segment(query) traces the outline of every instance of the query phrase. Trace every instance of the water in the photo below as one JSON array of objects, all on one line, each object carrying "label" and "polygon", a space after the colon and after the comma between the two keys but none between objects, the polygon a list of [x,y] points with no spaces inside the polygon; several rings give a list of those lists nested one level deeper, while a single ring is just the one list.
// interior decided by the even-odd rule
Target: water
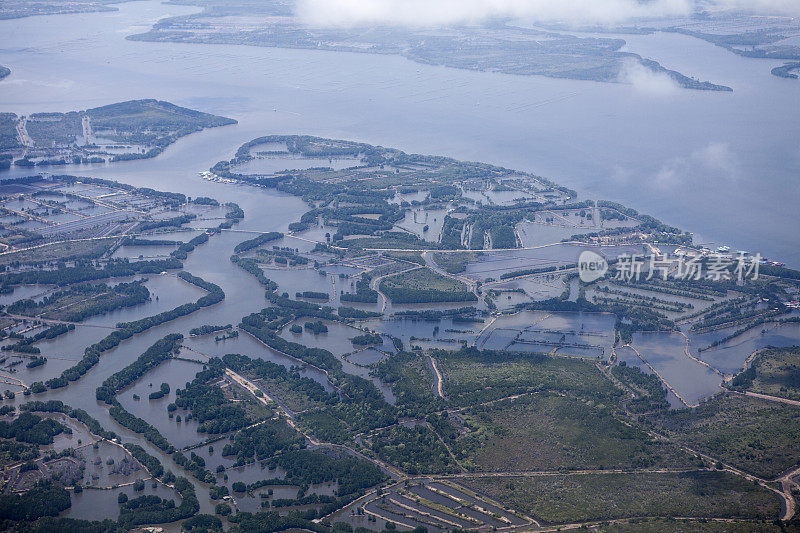
[{"label": "water", "polygon": [[[733,94],[680,90],[654,93],[646,87],[472,72],[417,64],[398,57],[237,46],[130,42],[124,36],[146,30],[159,17],[190,13],[197,9],[148,1],[120,4],[118,12],[39,17],[0,22],[2,59],[14,72],[0,86],[4,109],[20,113],[80,109],[130,98],[154,97],[239,119],[240,125],[205,132],[179,142],[154,161],[141,161],[106,167],[84,166],[67,171],[130,180],[144,172],[162,186],[197,181],[195,173],[230,155],[241,142],[267,133],[306,133],[365,141],[415,152],[441,154],[535,172],[593,196],[618,200],[699,234],[703,239],[756,251],[800,266],[800,239],[790,218],[800,195],[794,180],[800,170],[800,112],[795,104],[800,85],[768,74],[775,62],[743,58],[707,43],[677,33],[627,37],[629,50],[660,61],[667,67],[734,87]],[[6,176],[28,173],[12,169]]]},{"label": "water", "polygon": [[[755,251],[800,267],[800,239],[793,216],[800,194],[795,180],[800,170],[800,113],[796,104],[800,84],[768,75],[773,62],[745,59],[684,35],[629,36],[629,48],[688,74],[735,87],[732,94],[679,91],[656,95],[634,86],[472,72],[416,64],[397,57],[298,50],[129,42],[124,36],[143,31],[162,16],[190,13],[196,9],[146,1],[120,4],[118,12],[39,17],[0,22],[0,58],[14,73],[0,84],[1,110],[20,113],[78,110],[132,98],[156,98],[239,119],[239,125],[206,131],[183,139],[155,159],[115,164],[59,167],[59,172],[113,179],[136,185],[237,202],[248,215],[236,230],[283,231],[309,208],[298,198],[269,190],[207,182],[196,174],[233,155],[241,143],[268,133],[302,133],[357,140],[417,152],[488,162],[538,173],[593,197],[616,200],[700,234],[702,239]],[[228,296],[223,302],[147,331],[109,351],[89,374],[65,389],[44,393],[36,399],[57,399],[86,410],[126,442],[138,442],[175,472],[171,459],[111,419],[106,408],[92,399],[92,391],[108,376],[129,364],[158,338],[205,324],[237,324],[242,316],[267,306],[262,286],[228,261],[235,245],[253,234],[232,232],[219,234],[190,254],[185,269],[221,286]],[[679,392],[692,401],[718,390],[719,377],[684,356],[681,338],[671,343],[639,336],[635,344],[667,380],[688,382]],[[238,351],[290,365],[290,361],[242,334],[237,341],[187,340],[187,344],[210,356]],[[96,518],[116,515],[116,492],[83,492],[69,515]],[[78,358],[86,346],[108,334],[103,328],[81,327],[57,340],[61,356]],[[433,324],[398,321],[368,325],[386,333],[404,329],[406,346],[412,336],[433,338]],[[499,263],[471,266],[467,273],[480,280],[522,267],[519,257],[496,257]],[[114,321],[146,316],[157,306],[154,302],[115,314]],[[440,333],[441,337],[472,341],[484,325],[451,325],[452,329],[471,329],[474,333]],[[41,370],[53,376],[71,361],[52,359]],[[202,512],[212,512],[204,485],[196,484]],[[0,179],[30,174],[26,169],[0,171]],[[531,325],[532,317],[509,318],[510,326]],[[578,253],[565,247],[558,261],[571,262]],[[503,342],[497,329],[481,341]],[[163,301],[167,292],[156,288],[161,307],[176,303]],[[41,343],[45,355],[56,356],[55,347]],[[538,255],[525,253],[525,267]],[[101,326],[107,316],[90,320]],[[347,370],[366,371],[352,363]],[[191,433],[183,423],[183,437]],[[13,403],[26,401],[20,394]]]},{"label": "water", "polygon": [[[226,293],[226,299],[218,304],[153,328],[121,343],[118,347],[105,353],[98,364],[85,376],[65,389],[49,391],[36,397],[41,400],[58,399],[70,405],[83,408],[99,421],[104,427],[119,434],[123,442],[135,442],[160,459],[166,468],[181,471],[170,458],[142,438],[116,423],[110,416],[106,407],[93,399],[92,392],[110,375],[128,365],[157,340],[169,333],[178,332],[188,335],[189,329],[206,324],[237,324],[244,315],[260,310],[267,305],[263,290],[255,280],[228,261],[235,245],[251,236],[246,233],[226,232],[215,236],[207,243],[196,248],[185,263],[185,269],[221,286]],[[243,229],[273,226],[264,218],[275,216],[281,223],[273,229],[284,229],[288,222],[300,216],[305,208],[300,200],[257,189],[239,202],[246,211],[252,214],[239,226]],[[109,330],[97,327],[80,326],[59,339],[62,352],[76,358],[83,354],[83,348],[108,334]],[[212,351],[208,346],[203,346],[212,356],[239,351],[251,357],[261,357],[288,365],[296,363],[255,342],[236,342],[238,349]],[[158,303],[152,302],[127,310],[117,311],[131,320],[152,314],[153,306],[159,306],[166,293],[158,290],[162,296]],[[203,181],[207,188],[206,195],[224,199],[225,190],[229,200],[235,188],[227,189],[222,185]],[[203,512],[214,511],[208,499],[208,488],[198,483],[194,483]],[[173,438],[183,439],[194,438],[198,434],[184,422],[180,428],[174,427],[170,432],[177,431]],[[43,368],[50,373],[57,369],[56,365],[71,366],[72,362],[52,358]],[[18,394],[13,403],[23,403],[28,399]],[[182,380],[192,379],[194,373],[186,372]],[[183,298],[188,300],[200,294],[190,295],[183,292]],[[175,279],[171,276],[150,277],[156,279]],[[43,348],[43,354],[50,356],[50,351]],[[193,292],[196,287],[187,285],[187,289]],[[170,306],[184,302],[175,300]]]},{"label": "water", "polygon": [[768,347],[774,347],[779,348],[800,345],[800,324],[794,323],[781,324],[783,325],[768,324],[756,327],[737,337],[716,347],[697,353],[697,349],[707,347],[713,340],[712,335],[717,334],[717,338],[721,338],[734,332],[737,328],[731,328],[703,335],[689,335],[695,350],[695,356],[723,372],[729,374],[736,374],[744,368],[745,361],[756,351]]},{"label": "water", "polygon": [[[633,335],[632,344],[644,360],[646,360],[659,375],[662,380],[667,382],[688,405],[697,405],[702,399],[707,398],[721,391],[722,377],[711,369],[689,358],[685,352],[686,337],[678,333],[664,332],[638,332]],[[642,366],[641,362],[636,366]]]}]

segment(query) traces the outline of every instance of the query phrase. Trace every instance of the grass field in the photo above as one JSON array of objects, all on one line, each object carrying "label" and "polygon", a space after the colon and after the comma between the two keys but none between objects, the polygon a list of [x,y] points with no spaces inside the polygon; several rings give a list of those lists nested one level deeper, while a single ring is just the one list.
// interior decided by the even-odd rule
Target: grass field
[{"label": "grass field", "polygon": [[270,379],[260,378],[255,380],[262,389],[272,398],[280,401],[285,407],[294,412],[298,412],[322,407],[323,404],[312,399],[302,392],[293,387],[288,382],[275,379]]},{"label": "grass field", "polygon": [[334,243],[337,246],[352,249],[364,248],[367,249],[416,249],[423,250],[436,248],[438,244],[434,242],[425,241],[421,239],[407,239],[400,237],[388,236],[384,235],[376,238],[370,237],[359,237],[345,240]]},{"label": "grass field", "polygon": [[96,257],[107,251],[116,240],[113,238],[72,242],[61,242],[20,251],[0,255],[0,265],[7,265],[15,262],[26,263],[35,263],[64,260],[87,257]]},{"label": "grass field", "polygon": [[610,473],[543,476],[477,478],[460,481],[471,488],[532,517],[551,524],[636,517],[692,517],[713,518],[718,517],[756,519],[774,519],[779,516],[780,498],[774,493],[758,485],[726,472],[710,471],[692,471],[680,473]]},{"label": "grass field", "polygon": [[462,302],[476,301],[477,297],[467,289],[466,284],[436,273],[427,268],[421,268],[386,278],[380,284],[380,290],[394,303]]},{"label": "grass field", "polygon": [[476,258],[479,254],[471,253],[435,253],[433,258],[437,265],[452,274],[457,274],[465,271],[468,263]]},{"label": "grass field", "polygon": [[725,521],[662,519],[640,519],[624,523],[604,524],[596,529],[596,533],[779,533],[787,530],[771,522],[755,521]]},{"label": "grass field", "polygon": [[445,395],[454,406],[472,405],[518,394],[541,390],[571,391],[576,394],[588,394],[598,398],[618,397],[619,392],[600,372],[592,363],[586,361],[535,354],[515,354],[499,352],[467,351],[437,354],[444,377]]},{"label": "grass field", "polygon": [[397,259],[414,263],[421,265],[425,265],[425,261],[420,252],[383,252],[382,255],[393,259]]},{"label": "grass field", "polygon": [[656,428],[668,434],[671,439],[694,449],[710,455],[750,473],[767,478],[774,478],[784,471],[797,465],[800,458],[800,408],[783,404],[729,394],[717,398],[692,410],[669,411],[649,417],[655,424]]},{"label": "grass field", "polygon": [[738,385],[738,389],[795,400],[800,400],[800,347],[790,347],[792,348],[771,349],[764,351],[755,358],[750,368],[735,379],[734,384]]},{"label": "grass field", "polygon": [[383,381],[390,384],[396,399],[396,405],[400,411],[401,416],[419,417],[424,416],[432,410],[441,407],[442,400],[433,393],[434,379],[427,358],[405,352],[392,355],[375,366],[375,375]]},{"label": "grass field", "polygon": [[383,460],[400,468],[410,474],[447,473],[454,473],[458,471],[458,467],[436,435],[431,429],[423,425],[412,427],[398,425],[391,428],[380,430],[371,436],[371,449]]},{"label": "grass field", "polygon": [[691,466],[698,463],[672,444],[654,440],[642,430],[623,424],[613,416],[610,408],[602,404],[546,393],[474,407],[462,412],[469,434],[457,440],[453,447],[455,455],[466,467],[476,471],[557,470],[669,467]]}]

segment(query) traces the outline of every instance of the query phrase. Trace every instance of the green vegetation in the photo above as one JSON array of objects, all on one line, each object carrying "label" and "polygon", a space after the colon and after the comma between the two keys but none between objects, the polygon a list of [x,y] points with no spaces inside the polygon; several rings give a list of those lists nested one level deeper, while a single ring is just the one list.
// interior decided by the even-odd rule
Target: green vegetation
[{"label": "green vegetation", "polygon": [[790,79],[798,79],[798,75],[796,71],[800,70],[800,62],[791,62],[778,67],[776,67],[771,70],[771,74],[776,76],[785,78]]},{"label": "green vegetation", "polygon": [[204,335],[233,328],[231,324],[225,325],[204,325],[190,330],[190,335],[195,336],[200,335]]},{"label": "green vegetation", "polygon": [[[459,26],[432,40],[424,28],[409,27],[395,28],[390,32],[365,32],[354,44],[352,28],[307,25],[295,17],[268,19],[253,27],[232,29],[220,27],[220,18],[223,14],[238,15],[252,12],[251,4],[246,3],[236,11],[225,3],[209,2],[205,11],[193,17],[191,25],[182,24],[184,19],[162,21],[146,32],[132,36],[135,41],[230,44],[398,55],[418,63],[478,71],[487,71],[515,75],[533,75],[603,82],[616,82],[625,66],[630,63],[655,75],[669,78],[682,87],[699,90],[732,91],[729,87],[695,79],[664,67],[657,62],[623,50],[625,40],[612,38],[582,37],[534,28],[512,27],[501,32],[491,31],[483,24]],[[348,145],[339,145],[324,154],[353,154]],[[443,188],[442,196],[447,196],[447,189]],[[713,35],[719,39],[728,35]],[[763,55],[769,50],[757,50]]]},{"label": "green vegetation", "polygon": [[380,431],[370,436],[372,451],[385,461],[412,475],[421,474],[431,474],[454,473],[459,471],[457,464],[434,431],[425,426],[406,427],[402,425],[398,425]]},{"label": "green vegetation", "polygon": [[370,288],[369,281],[366,279],[359,279],[355,284],[356,292],[354,293],[344,293],[340,294],[340,301],[345,302],[371,303],[373,304],[378,302],[378,292]]},{"label": "green vegetation", "polygon": [[71,261],[85,259],[94,259],[98,258],[107,252],[115,242],[114,238],[90,240],[75,242],[58,242],[41,246],[8,253],[0,254],[0,265],[9,265],[13,263],[44,263],[52,261]]},{"label": "green vegetation", "polygon": [[69,492],[62,488],[46,482],[41,482],[24,494],[4,494],[0,496],[0,520],[29,521],[46,516],[55,516],[71,506],[70,496]]},{"label": "green vegetation", "polygon": [[295,411],[302,411],[314,407],[319,407],[327,403],[335,403],[337,398],[335,393],[328,393],[320,383],[308,377],[302,376],[297,370],[289,370],[282,365],[261,359],[253,359],[237,354],[226,354],[223,359],[224,365],[238,373],[244,374],[256,380],[262,388],[267,391],[269,395],[280,398],[287,407]]},{"label": "green vegetation", "polygon": [[378,333],[365,333],[351,338],[351,343],[356,347],[360,347],[372,345],[379,345],[383,344],[383,337]]},{"label": "green vegetation", "polygon": [[470,253],[436,253],[433,257],[436,264],[451,274],[458,274],[464,272],[468,263],[475,260],[478,254]]},{"label": "green vegetation", "polygon": [[304,446],[304,438],[290,427],[282,420],[267,420],[260,424],[243,429],[236,433],[232,442],[223,447],[222,453],[223,457],[236,457],[236,465],[243,465],[255,461],[263,461],[269,459],[279,452],[284,452]]},{"label": "green vegetation", "polygon": [[85,410],[70,407],[59,400],[49,400],[44,402],[40,401],[35,401],[26,403],[20,406],[21,411],[38,412],[55,412],[62,413],[81,422],[88,427],[92,433],[102,438],[109,440],[117,439],[117,435],[113,432],[105,430],[95,418],[91,417]]},{"label": "green vegetation", "polygon": [[70,429],[57,421],[52,419],[40,417],[29,412],[22,412],[17,418],[10,422],[0,421],[0,437],[9,439],[15,438],[18,442],[36,444],[52,444],[55,436],[64,433],[71,433]]},{"label": "green vegetation", "polygon": [[153,392],[149,394],[148,399],[151,400],[157,400],[162,398],[166,396],[170,393],[170,387],[168,383],[162,383],[158,391]]},{"label": "green vegetation", "polygon": [[0,282],[4,286],[22,284],[47,284],[61,286],[118,277],[132,276],[138,274],[157,274],[163,271],[178,269],[182,267],[182,263],[176,259],[129,262],[125,260],[111,260],[107,262],[104,268],[96,268],[88,262],[80,262],[75,266],[59,265],[56,269],[38,270],[31,270],[2,274],[0,278]]},{"label": "green vegetation", "polygon": [[406,252],[388,251],[382,253],[382,256],[392,259],[394,259],[405,262],[418,264],[418,265],[422,266],[426,265],[425,260],[419,252]]},{"label": "green vegetation", "polygon": [[[430,305],[394,313],[392,324],[371,321],[351,339],[354,350],[392,340],[397,350],[355,376],[346,360],[328,350],[301,344],[335,325],[383,316],[378,312],[326,305],[332,295],[289,282],[282,290],[266,276],[271,270],[282,285],[301,269],[264,267],[315,264],[302,271],[313,277],[329,264],[355,293],[341,295],[341,302],[378,303],[375,281],[394,304],[478,301],[467,285],[424,265],[428,256],[412,249],[427,247],[446,273],[462,273],[471,260],[494,261],[478,248],[516,248],[515,224],[550,216],[586,217],[596,206],[540,178],[492,166],[417,155],[359,144],[302,137],[273,137],[293,154],[358,157],[357,167],[336,172],[324,166],[249,177],[235,173],[242,163],[265,155],[249,142],[231,162],[219,164],[219,175],[300,196],[311,206],[292,231],[331,232],[310,252],[276,246],[283,233],[263,233],[238,244],[230,260],[263,286],[264,309],[243,317],[237,328],[291,359],[290,366],[236,354],[207,358],[199,372],[172,386],[153,375],[148,406],[180,422],[191,419],[208,439],[179,451],[151,421],[128,412],[116,395],[180,352],[182,336],[176,332],[161,339],[125,367],[114,366],[96,392],[113,420],[144,438],[197,480],[208,484],[215,509],[232,531],[306,529],[322,533],[347,530],[347,525],[311,521],[330,515],[387,478],[381,467],[434,479],[462,472],[493,497],[551,523],[679,514],[758,520],[776,517],[776,496],[682,449],[680,443],[766,477],[798,465],[800,433],[795,409],[730,395],[690,411],[669,412],[666,392],[658,378],[631,367],[530,352],[484,351],[464,345],[463,349],[404,352],[402,340],[383,332],[434,327],[431,341],[446,347],[457,341],[440,336],[439,327],[460,337],[480,330],[496,315],[496,308],[432,309]],[[579,285],[578,296],[536,300],[517,307],[557,311],[609,311],[617,315],[617,344],[641,329],[673,330],[687,318],[696,331],[783,317],[797,281],[786,272],[778,281],[770,277],[757,286],[651,280],[628,288],[609,280]],[[59,288],[43,299],[19,300],[6,309],[34,320],[37,316],[80,319],[150,298],[142,282],[106,284],[99,280],[176,269],[194,248],[244,214],[233,204],[224,224],[185,243],[134,237],[108,232],[116,243],[179,247],[167,261],[85,261],[13,266],[0,273],[0,293],[8,294],[20,283],[58,283]],[[115,438],[86,413],[55,402],[36,402],[0,411],[0,461],[28,461],[33,469],[37,450],[23,442],[47,442],[61,431],[33,411],[58,412],[74,416],[103,438]],[[177,277],[208,292],[204,297],[154,316],[123,324],[85,350],[82,361],[45,383],[32,383],[25,395],[62,387],[88,373],[104,353],[141,333],[224,299],[223,289],[185,271]],[[134,497],[120,499],[120,529],[192,516],[200,505],[179,479],[182,503],[143,494],[145,482],[137,478]],[[183,195],[136,189],[144,196],[135,200],[172,213],[130,222],[130,233],[181,227],[207,211],[222,216],[214,200],[201,197],[187,207]],[[796,397],[796,350],[756,359],[752,368],[733,380],[731,387]],[[636,218],[637,240],[666,235],[666,241],[682,239],[684,234],[648,217],[603,204],[609,217]],[[411,209],[427,218],[445,217],[440,242],[425,242],[396,226]],[[145,447],[128,442],[124,448],[154,476],[170,486],[176,477]],[[217,341],[239,334],[233,326],[182,320],[162,333],[191,330],[192,336],[232,331]],[[35,341],[67,332],[70,326],[56,325],[27,338],[12,332],[9,347],[35,355]],[[543,281],[574,281],[577,275],[549,267],[522,265],[489,267],[501,271],[530,266],[503,276],[548,272]],[[261,494],[263,513],[242,513],[223,500],[232,491],[236,501]],[[220,530],[224,521],[208,515],[190,521],[186,528]],[[297,487],[297,497],[274,498],[261,488],[276,485]],[[420,478],[376,493],[405,495]],[[62,204],[43,192],[36,199],[52,210]],[[703,302],[701,311],[686,315],[696,303],[674,303],[671,297]],[[258,387],[241,389],[231,372],[238,373]],[[109,199],[128,196],[126,187],[110,186]],[[336,493],[320,494],[318,483],[335,483]],[[516,476],[510,472],[549,470],[549,475]],[[396,196],[404,191],[424,192],[410,201]],[[537,332],[570,334],[560,325]],[[44,357],[28,357],[28,366],[45,364]],[[349,341],[331,329],[329,342]],[[369,250],[390,244],[408,250]],[[47,475],[45,466],[24,478]],[[512,202],[501,191],[520,191]],[[174,393],[174,403],[154,403]],[[240,466],[257,476],[241,478]],[[603,337],[600,331],[586,331],[580,335]],[[62,526],[111,528],[58,522]],[[5,318],[12,331],[19,319]],[[363,515],[362,503],[349,514]],[[71,204],[92,205],[70,197]],[[6,369],[21,364],[16,356]]]},{"label": "green vegetation", "polygon": [[[13,113],[3,112],[0,115],[0,150],[4,152],[6,151],[17,150],[20,146],[16,129],[17,119],[17,115]],[[10,165],[10,159],[4,158],[1,162],[5,163],[2,168],[7,168],[9,167],[4,165]]]},{"label": "green vegetation", "polygon": [[[158,341],[149,348],[132,363],[105,380],[101,386],[96,389],[96,398],[110,406],[110,415],[118,423],[134,432],[141,434],[151,443],[167,453],[174,453],[174,448],[158,430],[146,421],[135,416],[126,410],[116,399],[116,394],[178,351],[183,336],[179,334],[171,334]],[[199,469],[192,472],[201,480],[213,480],[213,476],[209,472]],[[184,467],[186,458],[179,454],[174,454],[173,459]]]},{"label": "green vegetation", "polygon": [[[26,125],[27,132],[41,155],[60,155],[49,147],[58,146],[70,149],[69,162],[94,162],[96,158],[105,162],[105,156],[110,156],[110,160],[117,161],[155,157],[179,138],[206,128],[235,124],[235,120],[217,116],[185,108],[166,102],[149,99],[122,102],[78,112],[58,113],[35,113],[29,116]],[[102,137],[122,146],[128,150],[113,155],[102,150],[95,144],[78,144],[78,137],[82,135],[82,123],[86,120],[90,121],[92,130]],[[58,163],[67,162],[62,159],[52,160]]]},{"label": "green vegetation", "polygon": [[124,446],[127,451],[137,460],[142,463],[151,475],[156,478],[161,477],[164,473],[164,469],[162,463],[155,457],[149,454],[139,445],[131,443],[126,443]]},{"label": "green vegetation", "polygon": [[197,514],[191,518],[182,522],[181,527],[190,533],[214,533],[223,531],[222,526],[222,521],[216,516],[205,514]]},{"label": "green vegetation", "polygon": [[426,359],[415,354],[404,352],[399,352],[378,363],[375,368],[375,375],[386,383],[390,384],[396,399],[396,403],[400,416],[415,417],[423,417],[435,410],[441,409],[444,401],[433,393],[434,381]]},{"label": "green vegetation", "polygon": [[41,350],[31,345],[34,343],[44,339],[52,339],[75,329],[75,325],[57,324],[37,333],[30,337],[20,339],[15,343],[11,345],[4,345],[1,349],[5,351],[11,351],[30,354],[39,354]]},{"label": "green vegetation", "polygon": [[382,233],[379,237],[359,238],[350,239],[342,241],[337,241],[335,245],[351,249],[372,249],[376,250],[407,249],[417,250],[434,249],[441,247],[438,243],[423,240],[412,234],[395,231],[388,231]]},{"label": "green vegetation", "polygon": [[218,360],[211,360],[207,369],[197,373],[194,380],[184,388],[176,391],[177,398],[175,404],[178,408],[190,410],[193,418],[199,422],[198,432],[213,434],[225,433],[242,428],[255,422],[248,414],[241,404],[226,401],[223,391],[214,383],[221,379],[224,374],[224,369]]},{"label": "green vegetation", "polygon": [[396,410],[384,400],[383,396],[371,381],[343,371],[341,362],[327,350],[307,347],[284,339],[278,334],[285,324],[302,316],[327,315],[331,310],[276,297],[271,300],[275,305],[243,318],[240,327],[271,347],[325,371],[332,384],[340,390],[341,396],[319,411],[309,411],[298,416],[297,420],[318,437],[329,442],[341,443],[351,439],[354,433],[387,426],[396,421]]},{"label": "green vegetation", "polygon": [[768,349],[758,354],[751,363],[749,368],[737,375],[730,383],[730,387],[735,390],[752,392],[785,398],[792,400],[800,400],[800,347],[792,347],[790,348],[779,348]]},{"label": "green vegetation", "polygon": [[797,415],[798,409],[793,406],[730,394],[716,398],[692,410],[688,409],[658,413],[647,417],[654,424],[654,428],[665,433],[674,441],[717,458],[750,473],[769,479],[773,478],[789,468],[797,465],[800,457],[796,444],[800,438],[800,420]]},{"label": "green vegetation", "polygon": [[602,524],[595,530],[599,533],[738,533],[782,533],[783,529],[773,522],[757,521],[745,521],[727,520],[723,521],[672,519],[657,519],[635,519],[627,522],[608,524]]},{"label": "green vegetation", "polygon": [[545,393],[539,393],[514,400],[503,400],[486,405],[469,408],[462,414],[471,433],[453,443],[453,451],[461,463],[471,469],[482,471],[495,471],[609,468],[642,468],[658,466],[690,466],[689,457],[672,445],[654,440],[642,430],[619,421],[610,406],[594,400],[584,400]]},{"label": "green vegetation", "polygon": [[158,341],[150,347],[131,364],[107,378],[96,391],[97,400],[112,404],[116,395],[124,388],[138,379],[146,373],[177,353],[184,336],[180,334],[171,334]]},{"label": "green vegetation", "polygon": [[417,303],[477,301],[477,297],[467,289],[466,284],[438,274],[427,268],[421,268],[385,278],[380,282],[380,290],[394,303]]},{"label": "green vegetation", "polygon": [[581,360],[547,356],[540,354],[520,353],[480,350],[472,347],[455,352],[438,351],[433,352],[445,376],[444,389],[449,402],[457,406],[467,406],[499,399],[513,395],[542,391],[567,392],[588,396],[607,403],[615,403],[620,393],[597,369],[591,362]]},{"label": "green vegetation", "polygon": [[36,447],[22,443],[6,440],[0,440],[0,465],[4,466],[13,463],[26,461],[30,461],[38,457],[38,451]]},{"label": "green vegetation", "polygon": [[316,321],[314,322],[305,322],[304,327],[305,331],[309,331],[315,335],[328,332],[327,326],[321,321]]},{"label": "green vegetation", "polygon": [[365,311],[350,307],[342,306],[338,308],[337,313],[340,317],[345,319],[350,318],[358,320],[359,319],[373,318],[383,316],[379,313],[369,311]]},{"label": "green vegetation", "polygon": [[323,452],[307,450],[297,450],[277,455],[267,463],[277,466],[286,471],[285,483],[299,486],[323,483],[336,480],[338,483],[337,497],[345,498],[363,494],[364,490],[386,480],[387,476],[376,465],[345,453],[333,452]]},{"label": "green vegetation", "polygon": [[328,293],[315,291],[305,291],[301,292],[297,292],[296,295],[297,298],[315,299],[327,301],[330,299],[330,295]]},{"label": "green vegetation", "polygon": [[57,291],[37,302],[31,299],[25,299],[19,300],[8,306],[7,311],[13,314],[19,314],[55,320],[63,320],[73,322],[80,322],[90,317],[105,314],[121,308],[129,307],[146,302],[150,297],[149,291],[142,281],[130,283],[120,283],[112,287],[105,284],[80,284],[72,286],[65,290]]},{"label": "green vegetation", "polygon": [[122,504],[120,510],[119,525],[125,529],[129,529],[136,525],[173,522],[178,520],[193,517],[199,510],[200,506],[193,485],[185,478],[179,476],[173,485],[181,497],[181,503],[177,508],[172,500],[165,500],[153,495],[135,498]]},{"label": "green vegetation", "polygon": [[177,275],[188,282],[198,286],[208,291],[207,295],[201,297],[195,302],[181,305],[171,310],[164,312],[132,322],[117,324],[117,329],[97,343],[85,349],[84,355],[80,362],[64,371],[60,377],[49,380],[46,384],[51,389],[59,388],[67,385],[69,381],[75,381],[85,374],[98,362],[103,352],[110,350],[119,345],[120,342],[146,330],[174,319],[191,313],[201,308],[215,304],[224,299],[225,295],[219,286],[205,281],[187,272],[181,272]]},{"label": "green vegetation", "polygon": [[712,518],[770,519],[778,515],[781,501],[774,493],[754,483],[726,472],[700,470],[677,473],[609,473],[514,477],[474,478],[464,482],[471,488],[538,519],[551,524],[636,517],[667,516],[686,516]]},{"label": "green vegetation", "polygon": [[614,376],[636,392],[637,397],[627,401],[627,407],[633,413],[643,413],[665,409],[669,409],[669,402],[667,399],[667,392],[658,377],[652,374],[647,374],[643,372],[637,367],[628,366],[624,360],[618,365],[614,366],[611,370]]},{"label": "green vegetation", "polygon": [[237,254],[249,251],[269,242],[282,238],[283,234],[279,232],[269,232],[267,233],[261,234],[253,238],[242,242],[236,245],[233,252]]}]

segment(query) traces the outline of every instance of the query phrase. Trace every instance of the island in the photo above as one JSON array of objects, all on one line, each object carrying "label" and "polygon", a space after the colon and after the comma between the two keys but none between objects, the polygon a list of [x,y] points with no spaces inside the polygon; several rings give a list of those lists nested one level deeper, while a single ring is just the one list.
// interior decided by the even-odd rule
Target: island
[{"label": "island", "polygon": [[798,79],[800,71],[800,62],[792,62],[790,63],[786,63],[782,66],[773,68],[771,71],[772,74],[779,77],[790,79]]},{"label": "island", "polygon": [[236,120],[189,109],[166,102],[154,100],[133,100],[81,111],[36,113],[26,116],[19,116],[14,113],[0,113],[0,168],[44,166],[60,166],[76,163],[102,163],[155,157],[179,138],[204,129],[236,124]]},{"label": "island", "polygon": [[253,46],[338,51],[401,56],[418,63],[470,70],[608,82],[617,82],[623,79],[626,66],[636,64],[647,70],[667,76],[684,88],[715,91],[732,91],[730,87],[695,79],[665,67],[656,61],[622,50],[626,43],[622,38],[581,37],[565,32],[536,29],[514,25],[514,21],[499,21],[494,24],[461,25],[439,29],[411,28],[389,25],[378,27],[321,27],[307,24],[297,17],[291,4],[273,1],[256,4],[248,1],[188,1],[183,3],[203,7],[202,13],[161,19],[146,33],[130,35],[128,39],[139,41],[217,44],[240,44]]},{"label": "island", "polygon": [[118,9],[112,5],[130,0],[75,0],[68,2],[57,0],[38,0],[34,2],[23,0],[6,0],[0,6],[0,19],[13,19],[39,15],[48,15],[113,11]]}]

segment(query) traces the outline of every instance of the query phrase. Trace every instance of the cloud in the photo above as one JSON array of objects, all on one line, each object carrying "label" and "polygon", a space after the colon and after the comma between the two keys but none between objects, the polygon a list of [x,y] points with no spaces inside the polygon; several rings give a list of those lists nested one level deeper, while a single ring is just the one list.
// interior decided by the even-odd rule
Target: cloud
[{"label": "cloud", "polygon": [[692,0],[650,0],[644,3],[637,0],[297,0],[296,14],[301,21],[312,26],[334,26],[339,27],[383,25],[417,27],[429,27],[466,24],[478,24],[496,19],[511,18],[526,18],[541,21],[609,25],[623,22],[636,18],[684,15],[691,13],[693,8]]},{"label": "cloud", "polygon": [[710,10],[738,10],[765,15],[777,15],[800,16],[800,2],[797,0],[711,0],[707,3]]},{"label": "cloud", "polygon": [[643,65],[638,61],[632,58],[626,60],[623,64],[618,77],[618,81],[631,85],[635,91],[650,96],[664,97],[673,95],[680,91],[679,85],[667,74],[663,72],[655,71]]},{"label": "cloud", "polygon": [[686,174],[685,164],[685,160],[680,158],[676,158],[669,161],[661,167],[654,177],[652,184],[655,189],[665,190],[677,187],[681,184]]},{"label": "cloud", "polygon": [[636,19],[690,15],[699,8],[709,9],[713,11],[733,9],[768,14],[800,15],[800,1],[796,0],[297,0],[295,13],[302,22],[316,27],[401,26],[414,28],[483,23],[498,19],[527,19],[540,22],[609,26],[630,22]]},{"label": "cloud", "polygon": [[739,175],[739,163],[736,155],[732,152],[728,143],[720,142],[712,142],[694,151],[687,156],[675,157],[665,162],[652,178],[651,184],[654,189],[665,190],[673,188],[679,188],[691,183],[701,183],[712,186],[722,186],[736,180]]},{"label": "cloud", "polygon": [[737,167],[737,162],[734,154],[732,153],[728,144],[720,142],[714,142],[701,149],[696,151],[692,155],[692,159],[709,170],[718,172],[732,176],[735,174]]}]

